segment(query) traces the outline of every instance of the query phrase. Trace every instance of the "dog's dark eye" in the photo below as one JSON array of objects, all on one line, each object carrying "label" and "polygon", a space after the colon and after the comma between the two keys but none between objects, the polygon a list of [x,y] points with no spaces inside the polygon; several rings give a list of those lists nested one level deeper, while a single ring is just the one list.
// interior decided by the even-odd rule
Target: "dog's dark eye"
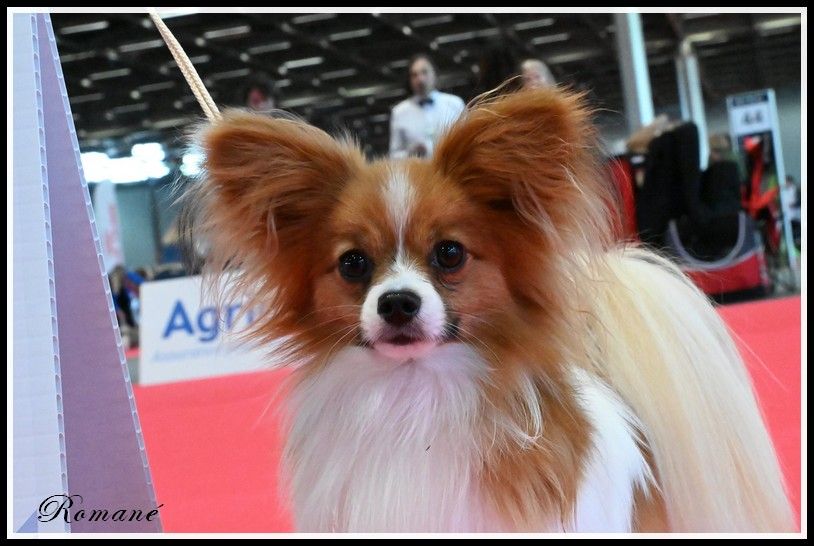
[{"label": "dog's dark eye", "polygon": [[466,259],[466,252],[464,247],[461,243],[454,241],[441,241],[435,247],[433,257],[433,265],[445,272],[450,273],[459,270],[463,265]]},{"label": "dog's dark eye", "polygon": [[362,252],[358,250],[350,250],[341,255],[339,259],[339,272],[344,279],[351,282],[359,282],[366,281],[369,277],[372,270],[372,261]]}]

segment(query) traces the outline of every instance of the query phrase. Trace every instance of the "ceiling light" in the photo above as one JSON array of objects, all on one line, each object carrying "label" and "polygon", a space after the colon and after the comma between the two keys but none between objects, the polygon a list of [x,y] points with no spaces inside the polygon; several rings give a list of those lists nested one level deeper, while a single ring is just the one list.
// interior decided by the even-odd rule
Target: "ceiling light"
[{"label": "ceiling light", "polygon": [[107,79],[111,79],[130,75],[132,71],[130,68],[122,68],[120,69],[111,70],[93,73],[89,75],[90,80],[95,81]]},{"label": "ceiling light", "polygon": [[155,48],[162,47],[164,44],[163,40],[159,39],[151,40],[124,44],[118,48],[120,52],[125,53],[133,52],[142,50]]},{"label": "ceiling light", "polygon": [[373,31],[369,28],[363,28],[361,29],[341,32],[335,33],[329,35],[329,40],[334,41],[338,41],[359,38],[371,35]]},{"label": "ceiling light", "polygon": [[203,37],[206,39],[216,39],[242,35],[250,33],[251,27],[247,25],[240,25],[242,26],[231,27],[203,32]]},{"label": "ceiling light", "polygon": [[109,27],[109,21],[99,21],[90,23],[68,26],[64,27],[60,30],[60,34],[64,35],[68,35],[86,32],[102,30]]},{"label": "ceiling light", "polygon": [[430,26],[447,23],[453,21],[454,17],[451,15],[438,15],[440,16],[430,17],[419,19],[414,20],[410,23],[417,28],[423,27]]},{"label": "ceiling light", "polygon": [[319,13],[315,14],[310,14],[298,16],[291,19],[291,22],[295,24],[304,24],[324,20],[334,19],[336,16],[336,14],[330,13]]},{"label": "ceiling light", "polygon": [[559,33],[551,35],[535,37],[531,41],[533,45],[539,45],[559,42],[568,40],[571,34],[567,33]]},{"label": "ceiling light", "polygon": [[556,21],[552,18],[546,18],[518,23],[514,25],[514,30],[527,30],[537,28],[552,26]]},{"label": "ceiling light", "polygon": [[325,58],[322,57],[311,57],[307,58],[299,59],[288,61],[281,66],[287,69],[291,69],[300,68],[322,64]]}]

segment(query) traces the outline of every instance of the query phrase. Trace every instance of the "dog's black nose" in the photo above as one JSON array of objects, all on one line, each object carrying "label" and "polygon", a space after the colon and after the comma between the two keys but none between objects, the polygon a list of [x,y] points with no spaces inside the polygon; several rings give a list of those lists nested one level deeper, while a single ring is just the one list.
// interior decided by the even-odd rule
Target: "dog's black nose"
[{"label": "dog's black nose", "polygon": [[400,292],[388,292],[379,297],[377,310],[379,315],[388,323],[395,326],[402,326],[408,323],[418,314],[421,304],[421,298],[413,292],[405,291]]}]

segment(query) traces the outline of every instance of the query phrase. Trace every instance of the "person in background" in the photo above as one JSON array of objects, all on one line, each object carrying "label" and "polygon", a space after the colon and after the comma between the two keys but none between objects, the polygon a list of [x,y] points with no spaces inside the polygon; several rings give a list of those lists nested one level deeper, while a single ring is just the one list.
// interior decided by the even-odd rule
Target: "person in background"
[{"label": "person in background", "polygon": [[799,250],[801,247],[801,189],[796,183],[793,175],[786,175],[785,183],[782,189],[788,208],[789,220],[792,230],[792,234],[795,245]]},{"label": "person in background", "polygon": [[557,83],[551,71],[545,63],[537,59],[526,59],[521,65],[521,71],[524,88],[535,88],[551,86],[556,86]]},{"label": "person in background", "polygon": [[709,159],[708,164],[724,161],[731,161],[736,165],[739,178],[741,184],[746,184],[748,175],[744,159],[733,148],[730,136],[725,133],[714,133],[709,138]]},{"label": "person in background", "polygon": [[273,110],[279,107],[279,96],[272,79],[264,74],[259,74],[249,79],[242,88],[238,98],[240,104],[251,110],[259,112],[265,112]]},{"label": "person in background", "polygon": [[126,271],[123,266],[119,265],[112,269],[109,275],[109,282],[111,293],[118,317],[120,321],[120,326],[134,327],[136,324],[131,307],[131,295],[125,282],[126,276]]},{"label": "person in background", "polygon": [[123,279],[123,283],[129,295],[131,312],[136,326],[140,325],[140,286],[146,281],[146,276],[136,271],[125,270]]},{"label": "person in background", "polygon": [[131,294],[128,288],[127,272],[123,266],[117,265],[109,274],[109,284],[120,331],[125,347],[130,348],[138,345],[138,329],[136,320],[133,312]]},{"label": "person in background", "polygon": [[432,154],[435,142],[445,127],[455,121],[463,111],[465,107],[463,100],[457,96],[441,92],[436,89],[437,71],[430,57],[424,54],[413,56],[408,66],[410,88],[413,96],[397,104],[391,111],[390,128],[390,157],[401,158],[412,156],[427,157]]},{"label": "person in background", "polygon": [[142,278],[142,282],[151,281],[152,277],[151,271],[144,267],[140,267],[135,269],[135,274]]},{"label": "person in background", "polygon": [[793,215],[795,209],[798,221],[799,220],[801,201],[801,190],[796,183],[794,177],[791,175],[786,175],[783,190],[787,202],[789,207],[794,210],[792,211]]}]

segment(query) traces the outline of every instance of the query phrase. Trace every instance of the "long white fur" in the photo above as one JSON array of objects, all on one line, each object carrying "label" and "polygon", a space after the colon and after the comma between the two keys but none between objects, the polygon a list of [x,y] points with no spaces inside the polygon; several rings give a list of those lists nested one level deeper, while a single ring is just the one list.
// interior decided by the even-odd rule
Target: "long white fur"
[{"label": "long white fur", "polygon": [[634,515],[634,496],[636,488],[648,493],[655,483],[652,473],[640,449],[640,423],[616,393],[596,377],[577,368],[573,372],[577,399],[594,430],[591,436],[591,450],[579,488],[572,530],[580,532],[631,532]]},{"label": "long white fur", "polygon": [[623,398],[643,424],[643,431],[652,454],[672,532],[789,532],[795,529],[793,516],[784,490],[783,478],[744,364],[723,321],[701,292],[669,261],[641,249],[626,249],[606,255],[606,271],[597,272],[601,279],[588,293],[594,322],[586,331],[594,340],[595,353],[592,357],[598,371]]},{"label": "long white fur", "polygon": [[292,488],[296,526],[299,531],[408,532],[494,530],[494,518],[484,513],[477,489],[476,474],[479,449],[473,431],[479,415],[480,383],[488,372],[487,365],[470,347],[460,344],[449,344],[436,348],[430,357],[399,364],[369,349],[350,347],[341,351],[320,373],[301,386],[293,396],[293,422],[286,453]]},{"label": "long white fur", "polygon": [[[449,344],[438,347],[425,357],[398,364],[370,349],[354,347],[344,349],[318,374],[299,387],[293,398],[293,421],[286,457],[291,476],[297,528],[303,531],[395,532],[400,531],[512,531],[511,525],[488,511],[478,484],[478,471],[486,445],[479,444],[483,418],[502,427],[511,424],[489,413],[483,399],[482,382],[488,377],[489,367],[468,345]],[[538,524],[537,531],[630,531],[632,523],[634,487],[645,487],[650,474],[636,442],[635,418],[611,390],[590,374],[574,371],[574,382],[580,397],[580,405],[594,428],[591,439],[592,449],[581,484],[572,525],[560,530],[552,522],[565,520],[556,513]]]}]

